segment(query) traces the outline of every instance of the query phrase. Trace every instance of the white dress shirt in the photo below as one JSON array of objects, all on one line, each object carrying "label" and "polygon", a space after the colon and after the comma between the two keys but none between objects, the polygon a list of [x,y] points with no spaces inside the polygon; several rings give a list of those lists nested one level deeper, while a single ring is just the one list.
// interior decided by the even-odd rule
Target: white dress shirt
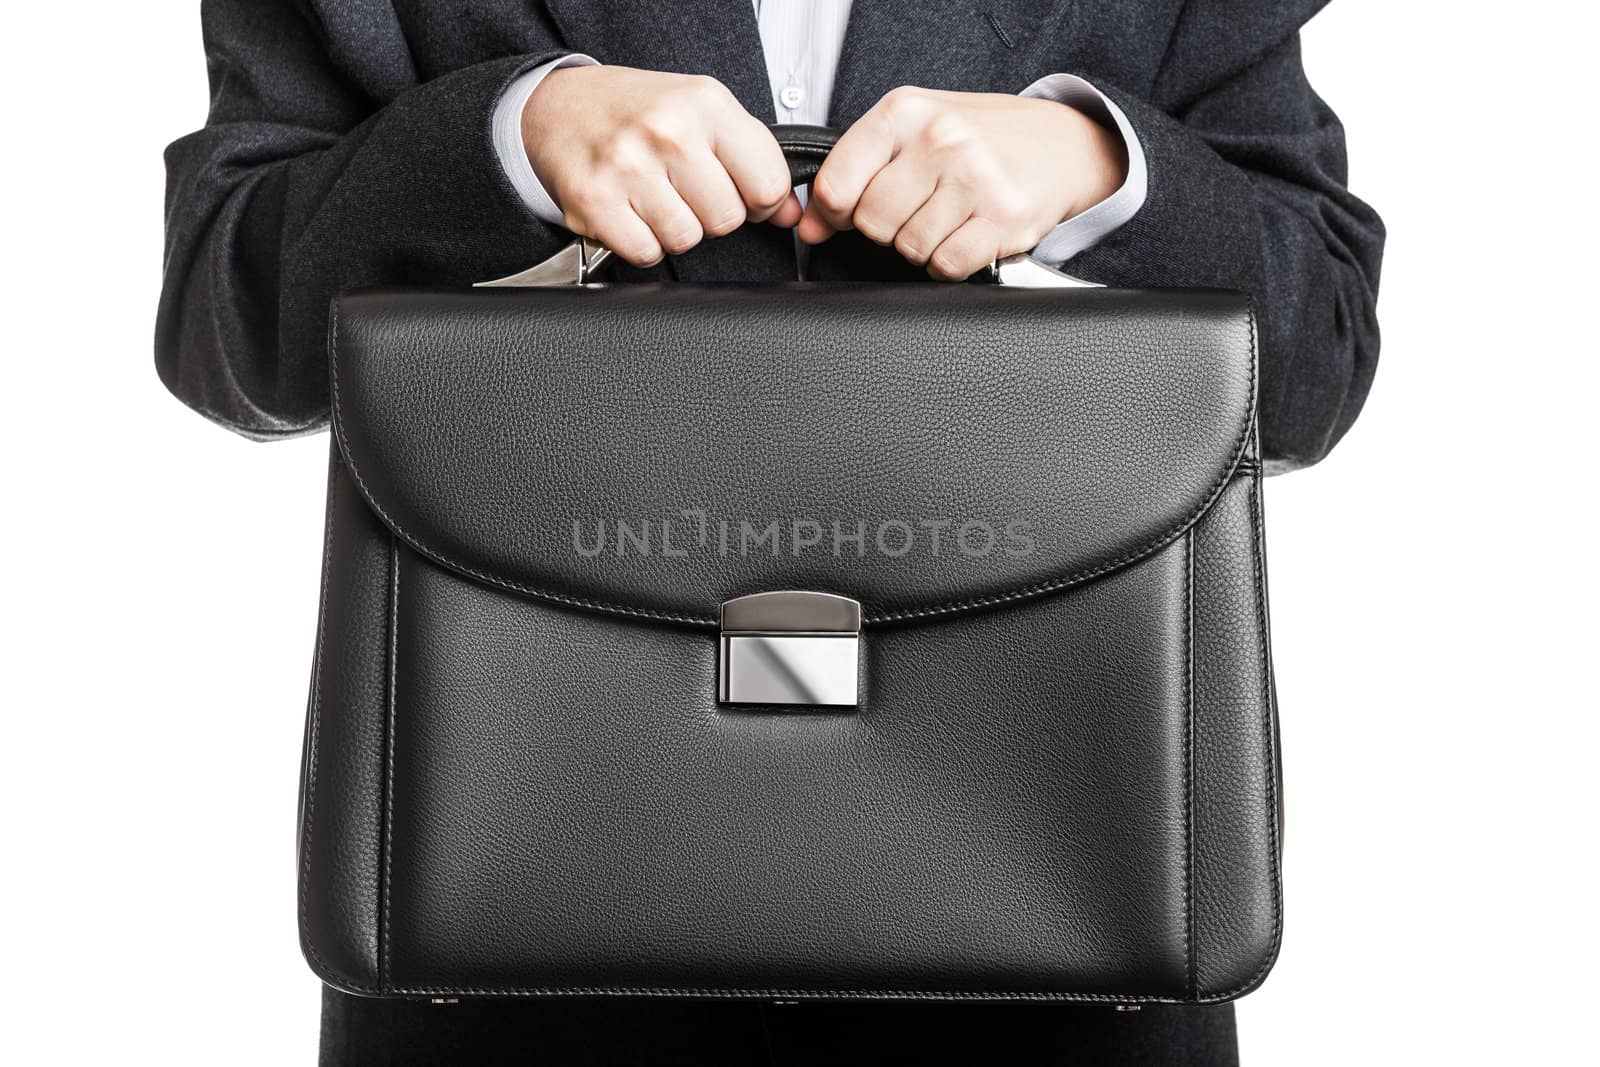
[{"label": "white dress shirt", "polygon": [[[834,81],[848,23],[851,0],[753,0],[776,114],[780,123],[826,125]],[[1056,267],[1102,240],[1132,218],[1145,202],[1147,179],[1146,162],[1138,138],[1122,111],[1088,82],[1073,74],[1057,73],[1038,79],[1020,95],[1053,100],[1076,108],[1104,126],[1118,130],[1127,149],[1128,171],[1125,181],[1112,195],[1052,229],[1031,252],[1035,257]],[[521,119],[527,100],[549,72],[563,67],[598,63],[588,55],[572,54],[532,69],[513,81],[500,98],[493,119],[494,149],[511,183],[536,218],[559,226],[563,214],[535,174],[522,141]]]}]

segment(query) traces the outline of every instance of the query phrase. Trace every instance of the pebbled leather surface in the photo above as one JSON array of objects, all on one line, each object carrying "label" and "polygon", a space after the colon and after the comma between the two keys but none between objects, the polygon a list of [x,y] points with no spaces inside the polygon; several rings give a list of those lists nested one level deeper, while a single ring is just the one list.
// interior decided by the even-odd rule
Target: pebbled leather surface
[{"label": "pebbled leather surface", "polygon": [[[506,598],[402,553],[391,870],[388,893],[389,976],[396,988],[656,987],[914,989],[1182,995],[1184,906],[1185,557],[1178,545],[1081,593],[968,620],[884,632],[866,644],[865,701],[855,713],[782,714],[717,707],[713,689],[714,634],[627,622]],[[1128,616],[1115,633],[1096,625],[1112,611]]]},{"label": "pebbled leather surface", "polygon": [[[636,287],[474,292],[371,291],[341,297],[334,311],[333,405],[336,436],[362,491],[385,522],[411,547],[464,575],[556,601],[710,626],[723,599],[767,589],[803,587],[861,599],[870,623],[911,619],[1050,592],[1125,564],[1173,540],[1210,504],[1243,454],[1255,403],[1254,325],[1244,296],[1222,292],[1022,291],[980,286]],[[617,521],[660,524],[689,510],[731,525],[812,520],[828,531],[940,522],[1023,525],[1033,539],[1031,553],[878,552],[709,551],[579,554],[573,532]]]},{"label": "pebbled leather surface", "polygon": [[[542,337],[536,308],[570,318],[573,305],[504,300],[407,316],[398,297],[375,295],[342,339],[344,408],[330,474],[328,542],[304,772],[299,919],[307,957],[325,981],[362,995],[650,995],[1222,1001],[1248,992],[1272,965],[1281,928],[1278,775],[1246,313],[1219,294],[1108,294],[994,318],[988,335],[957,313],[915,312],[961,334],[872,329],[893,344],[879,351],[843,328],[863,305],[827,296],[771,362],[727,360],[762,303],[747,290],[698,291],[699,314],[666,315],[665,296],[640,296],[662,335],[700,341],[648,348],[637,316],[598,319],[574,359],[520,360],[506,330]],[[518,542],[533,517],[587,497],[621,506],[652,507],[689,484],[749,507],[792,498],[814,507],[1030,507],[1065,538],[1047,569],[1098,562],[1101,573],[992,605],[891,621],[902,578],[951,600],[1018,579],[1014,561],[980,567],[843,560],[661,560],[635,573],[643,603],[807,574],[813,587],[874,594],[879,623],[864,632],[863,706],[852,712],[796,713],[715,705],[714,631],[507,590],[518,563],[551,567],[545,546]],[[478,576],[408,545],[435,508],[440,536],[498,566]],[[774,383],[810,390],[788,404],[814,418],[793,428],[773,417]],[[721,404],[747,415],[771,437],[704,428]],[[614,575],[611,562],[562,577],[590,593]],[[869,306],[914,318],[896,291]],[[346,458],[373,460],[363,490]],[[1006,340],[1047,350],[1011,357]],[[702,390],[710,368],[727,387]]]},{"label": "pebbled leather surface", "polygon": [[1275,958],[1282,924],[1279,864],[1281,786],[1276,747],[1276,713],[1267,648],[1262,534],[1259,511],[1260,479],[1236,479],[1194,532],[1192,563],[1194,591],[1194,746],[1195,980],[1199,989],[1247,991],[1262,981]]},{"label": "pebbled leather surface", "polygon": [[365,506],[335,452],[330,463],[328,511],[319,639],[307,717],[307,744],[301,804],[299,914],[303,948],[320,973],[342,988],[373,986],[378,982],[378,902],[372,890],[377,883],[385,788],[386,721],[381,712],[388,702],[389,624],[388,600],[391,581],[391,537]]},{"label": "pebbled leather surface", "polygon": [[[784,996],[916,996],[1211,1001],[1246,993],[1271,967],[1281,926],[1273,710],[1265,653],[1253,496],[1260,473],[1242,472],[1189,537],[1103,580],[1001,611],[868,634],[864,708],[857,712],[784,715],[712,704],[714,636],[690,629],[561,608],[464,580],[397,545],[380,526],[341,509],[355,491],[334,467],[334,559],[365,559],[364,580],[334,592],[323,643],[321,726],[308,767],[307,855],[301,934],[314,970],[338,987],[367,995],[601,993]],[[371,635],[395,622],[393,658]]]}]

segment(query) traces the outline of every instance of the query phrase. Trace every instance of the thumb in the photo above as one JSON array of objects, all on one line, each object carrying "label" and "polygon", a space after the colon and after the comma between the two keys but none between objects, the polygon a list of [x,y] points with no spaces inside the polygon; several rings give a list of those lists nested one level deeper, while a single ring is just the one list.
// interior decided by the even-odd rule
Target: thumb
[{"label": "thumb", "polygon": [[802,216],[802,209],[796,194],[791,191],[785,201],[767,221],[782,228],[793,228],[800,220]]},{"label": "thumb", "polygon": [[798,224],[797,233],[800,239],[808,244],[819,244],[829,239],[837,231],[822,217],[814,202],[808,204]]}]

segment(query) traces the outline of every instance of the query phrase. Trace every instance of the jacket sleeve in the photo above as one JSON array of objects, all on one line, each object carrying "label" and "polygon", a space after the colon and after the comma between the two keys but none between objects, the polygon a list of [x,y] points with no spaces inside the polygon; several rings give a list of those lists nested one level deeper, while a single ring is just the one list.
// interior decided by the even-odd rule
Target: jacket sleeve
[{"label": "jacket sleeve", "polygon": [[162,380],[177,397],[213,420],[250,437],[269,438],[316,430],[328,417],[326,338],[330,299],[341,288],[380,283],[464,283],[520,269],[553,252],[564,235],[529,214],[506,178],[492,146],[493,107],[503,88],[521,72],[561,54],[552,37],[549,50],[489,60],[431,78],[420,77],[390,4],[368,0],[322,4],[308,0],[205,0],[201,15],[212,94],[206,126],[169,146],[163,283],[156,328],[156,365]]},{"label": "jacket sleeve", "polygon": [[1132,286],[1210,286],[1245,290],[1256,298],[1261,358],[1260,429],[1269,470],[1281,471],[1312,464],[1327,454],[1355,420],[1373,379],[1380,341],[1375,311],[1384,228],[1374,211],[1348,191],[1343,127],[1307,82],[1301,62],[1298,28],[1321,3],[1287,3],[1276,0],[1187,0],[1149,99],[1100,84],[1130,119],[1143,147],[1148,167],[1147,200],[1132,221],[1070,263],[1069,271],[1110,284]]}]

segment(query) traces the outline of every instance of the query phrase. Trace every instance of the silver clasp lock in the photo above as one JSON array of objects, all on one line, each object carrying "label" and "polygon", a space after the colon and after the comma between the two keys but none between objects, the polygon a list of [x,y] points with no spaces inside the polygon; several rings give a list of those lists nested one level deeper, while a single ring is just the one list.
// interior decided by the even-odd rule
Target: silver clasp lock
[{"label": "silver clasp lock", "polygon": [[722,604],[718,673],[718,702],[725,703],[811,706],[858,706],[861,603],[848,597],[805,591],[774,591],[735,598]]}]

